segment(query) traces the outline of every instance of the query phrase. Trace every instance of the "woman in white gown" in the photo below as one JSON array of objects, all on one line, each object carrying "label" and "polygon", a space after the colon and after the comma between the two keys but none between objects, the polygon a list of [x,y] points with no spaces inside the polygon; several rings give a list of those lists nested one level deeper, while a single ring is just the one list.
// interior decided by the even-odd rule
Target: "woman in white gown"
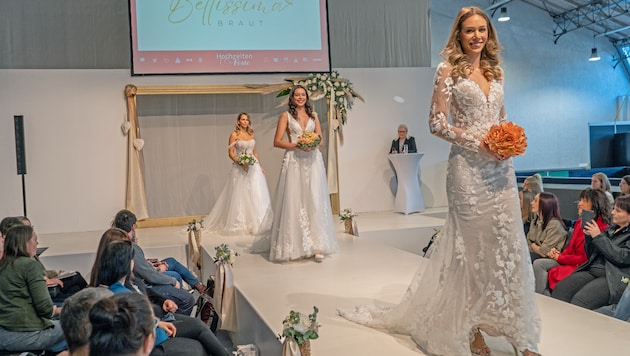
[{"label": "woman in white gown", "polygon": [[[237,118],[235,129],[231,134],[229,138],[228,155],[233,162],[227,182],[209,214],[204,220],[205,230],[225,234],[249,234],[253,235],[265,233],[269,231],[271,219],[271,209],[269,192],[264,172],[259,160],[254,138],[254,131],[251,125],[249,115],[245,113],[240,113]],[[239,163],[239,158],[245,154],[255,158],[256,162],[250,165]]]},{"label": "woman in white gown", "polygon": [[[316,113],[312,109],[307,92],[303,86],[295,86],[289,95],[289,108],[287,112],[282,113],[279,119],[274,140],[274,146],[286,150],[273,204],[274,215],[270,239],[270,261],[280,262],[312,257],[320,263],[326,255],[334,253],[337,249],[337,242],[333,224],[325,167],[321,153],[318,148],[304,149],[297,146],[298,137],[305,132],[313,132],[321,137],[321,127]],[[288,140],[282,138],[286,135]]]},{"label": "woman in white gown", "polygon": [[[449,209],[444,228],[435,243],[425,269],[421,267],[399,305],[393,307],[377,306],[359,306],[352,310],[338,310],[341,315],[355,322],[410,335],[428,353],[438,355],[488,355],[492,351],[486,346],[479,329],[492,336],[504,336],[522,355],[536,355],[540,334],[540,321],[534,293],[534,277],[523,231],[515,176],[511,159],[490,151],[483,140],[491,126],[505,120],[498,38],[487,16],[477,6],[460,9],[443,54],[445,60],[437,67],[429,120],[430,129],[433,134],[452,143],[448,163],[446,182]],[[452,125],[448,120],[450,111]]]}]

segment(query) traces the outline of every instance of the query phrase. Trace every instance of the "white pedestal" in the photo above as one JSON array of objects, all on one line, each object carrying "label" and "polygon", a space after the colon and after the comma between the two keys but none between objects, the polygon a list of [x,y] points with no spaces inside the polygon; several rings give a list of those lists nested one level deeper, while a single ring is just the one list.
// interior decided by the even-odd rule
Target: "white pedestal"
[{"label": "white pedestal", "polygon": [[424,210],[424,204],[421,192],[418,178],[420,170],[420,161],[425,153],[409,153],[407,154],[389,154],[388,156],[393,165],[397,175],[398,183],[398,187],[394,204],[394,211],[406,214],[416,212],[420,212]]}]

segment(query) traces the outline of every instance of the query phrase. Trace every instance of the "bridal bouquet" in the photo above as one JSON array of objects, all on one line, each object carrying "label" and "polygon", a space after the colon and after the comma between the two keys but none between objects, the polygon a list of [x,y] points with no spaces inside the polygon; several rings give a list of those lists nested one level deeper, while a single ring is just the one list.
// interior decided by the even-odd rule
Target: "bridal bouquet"
[{"label": "bridal bouquet", "polygon": [[291,310],[288,316],[283,320],[283,331],[279,338],[286,337],[294,339],[297,343],[299,345],[303,344],[312,339],[317,339],[319,326],[317,322],[318,307],[314,306],[314,310],[312,314],[306,315],[302,313]]},{"label": "bridal bouquet", "polygon": [[232,250],[229,246],[224,243],[215,247],[216,254],[213,258],[214,263],[219,263],[226,262],[232,265],[235,261],[236,256],[240,256],[237,252]]},{"label": "bridal bouquet", "polygon": [[238,156],[237,160],[237,164],[247,167],[248,167],[256,163],[257,163],[257,161],[254,155],[243,152],[242,154]]},{"label": "bridal bouquet", "polygon": [[313,132],[304,132],[303,134],[298,137],[298,141],[297,143],[298,147],[302,148],[303,149],[311,149],[315,148],[320,144],[321,140],[320,136]]},{"label": "bridal bouquet", "polygon": [[527,139],[523,128],[511,122],[501,122],[500,124],[492,126],[489,131],[484,140],[490,150],[504,157],[509,157],[523,155],[527,146]]}]

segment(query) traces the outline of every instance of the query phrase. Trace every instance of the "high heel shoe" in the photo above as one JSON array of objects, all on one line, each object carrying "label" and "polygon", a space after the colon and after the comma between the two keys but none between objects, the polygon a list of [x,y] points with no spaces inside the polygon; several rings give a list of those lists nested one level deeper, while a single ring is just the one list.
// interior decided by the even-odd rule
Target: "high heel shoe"
[{"label": "high heel shoe", "polygon": [[325,258],[323,254],[319,253],[316,253],[314,256],[314,261],[319,263],[323,262],[324,258]]},{"label": "high heel shoe", "polygon": [[470,345],[470,349],[471,353],[477,356],[489,356],[491,353],[491,349],[487,345],[479,329],[474,330],[474,338]]}]

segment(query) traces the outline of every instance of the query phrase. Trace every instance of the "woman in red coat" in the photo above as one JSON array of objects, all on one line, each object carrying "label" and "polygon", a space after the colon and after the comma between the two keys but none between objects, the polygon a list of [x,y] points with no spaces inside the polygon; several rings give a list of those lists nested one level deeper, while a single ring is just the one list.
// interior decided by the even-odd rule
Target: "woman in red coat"
[{"label": "woman in red coat", "polygon": [[[584,247],[584,231],[582,228],[582,218],[580,217],[575,223],[572,235],[567,246],[561,252],[554,248],[547,254],[547,258],[536,259],[533,263],[535,278],[535,292],[543,294],[550,295],[550,291],[553,290],[558,282],[571,274],[578,266],[587,261],[587,258]],[[600,189],[585,188],[580,194],[580,199],[577,204],[578,210],[578,214],[581,216],[583,210],[590,210],[594,212],[594,220],[602,231],[607,228],[610,222],[610,206],[605,192]]]}]

